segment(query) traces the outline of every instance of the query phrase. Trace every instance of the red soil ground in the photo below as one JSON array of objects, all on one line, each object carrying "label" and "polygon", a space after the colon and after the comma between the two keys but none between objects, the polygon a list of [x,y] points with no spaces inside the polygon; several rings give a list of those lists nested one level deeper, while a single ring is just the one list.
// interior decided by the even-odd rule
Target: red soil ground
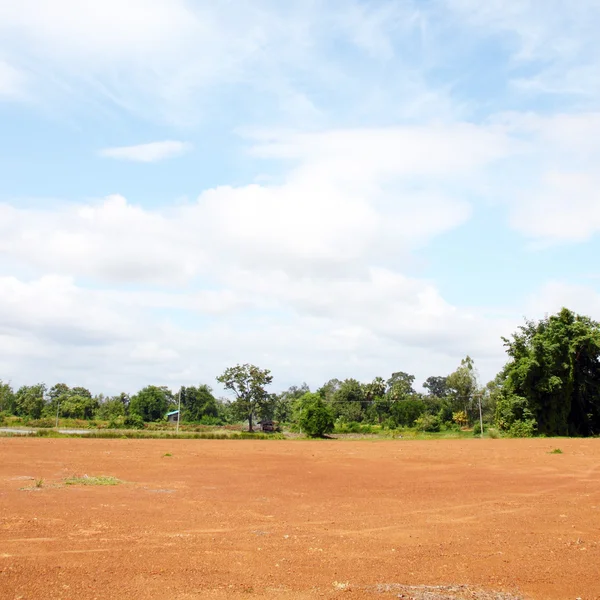
[{"label": "red soil ground", "polygon": [[[333,441],[281,441],[0,439],[0,599],[122,599],[275,598],[509,598],[483,592],[493,590],[535,600],[600,600],[600,440],[545,440]],[[126,482],[115,487],[65,486],[64,479],[73,475],[112,475]],[[445,592],[403,586],[452,586]],[[548,454],[559,445],[564,454]],[[41,489],[32,478],[45,480]]]}]

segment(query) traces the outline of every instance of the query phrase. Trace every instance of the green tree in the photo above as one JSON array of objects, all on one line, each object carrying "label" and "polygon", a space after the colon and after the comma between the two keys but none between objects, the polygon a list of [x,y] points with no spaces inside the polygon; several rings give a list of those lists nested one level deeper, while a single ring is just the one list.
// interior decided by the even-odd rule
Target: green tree
[{"label": "green tree", "polygon": [[181,399],[182,421],[199,421],[204,417],[209,417],[218,418],[218,409],[216,399],[212,393],[212,389],[207,384],[202,384],[196,387],[191,386],[187,387],[181,387],[180,391],[181,395]]},{"label": "green tree", "polygon": [[477,377],[474,365],[474,361],[467,355],[461,362],[460,366],[452,373],[448,376],[446,381],[449,394],[451,400],[455,411],[464,411],[470,421],[474,420],[475,414],[478,410],[474,403],[475,397],[478,391]]},{"label": "green tree", "polygon": [[150,385],[141,390],[131,398],[129,409],[131,415],[139,415],[145,422],[161,420],[166,413],[173,396],[170,390],[164,386],[156,386]]},{"label": "green tree", "polygon": [[403,372],[394,372],[387,382],[387,393],[392,403],[394,402],[405,399],[416,394],[413,386],[415,379],[414,375]]},{"label": "green tree", "polygon": [[112,420],[126,415],[125,406],[119,396],[106,399],[105,400],[99,404],[98,415],[101,419],[108,420]]},{"label": "green tree", "polygon": [[232,391],[236,398],[234,405],[239,414],[243,414],[248,420],[249,426],[249,431],[253,433],[253,420],[254,416],[269,399],[269,395],[265,388],[268,385],[272,383],[273,378],[269,370],[264,370],[250,364],[238,365],[225,370],[223,374],[217,377],[217,381],[223,385],[226,389]]},{"label": "green tree", "polygon": [[35,419],[40,419],[45,405],[45,399],[46,385],[42,383],[30,386],[23,386],[15,393],[15,412],[18,416],[29,417]]},{"label": "green tree", "polygon": [[302,431],[309,437],[322,437],[326,434],[332,432],[334,428],[334,418],[331,406],[326,403],[318,393],[305,393],[298,401],[299,413],[299,425]]},{"label": "green tree", "polygon": [[68,418],[91,419],[99,407],[99,403],[97,399],[92,397],[82,396],[75,394],[67,394],[69,395],[64,395],[59,398],[60,402],[59,409],[61,415]]},{"label": "green tree", "polygon": [[548,435],[594,435],[600,433],[600,324],[585,316],[578,315],[564,307],[558,314],[536,321],[528,321],[509,339],[503,338],[510,359],[503,371],[503,392],[506,398],[514,396],[526,399],[528,408],[534,416],[539,432]]},{"label": "green tree", "polygon": [[426,407],[423,402],[417,399],[407,399],[396,402],[392,405],[391,412],[392,417],[397,426],[412,427],[417,419],[423,415],[426,411]]},{"label": "green tree", "polygon": [[11,414],[15,413],[15,395],[12,388],[10,384],[0,380],[0,413],[5,412]]},{"label": "green tree", "polygon": [[423,387],[428,390],[428,395],[433,396],[439,398],[445,398],[448,394],[447,377],[439,376],[432,376],[427,378],[425,382],[423,383]]},{"label": "green tree", "polygon": [[345,422],[359,422],[363,420],[364,416],[363,412],[367,404],[364,389],[360,382],[355,379],[350,378],[343,381],[333,395],[331,400],[334,416]]},{"label": "green tree", "polygon": [[294,410],[297,400],[310,391],[309,387],[305,382],[299,386],[294,385],[290,387],[276,396],[273,408],[272,418],[277,421],[282,422],[291,422],[294,418],[295,413]]}]

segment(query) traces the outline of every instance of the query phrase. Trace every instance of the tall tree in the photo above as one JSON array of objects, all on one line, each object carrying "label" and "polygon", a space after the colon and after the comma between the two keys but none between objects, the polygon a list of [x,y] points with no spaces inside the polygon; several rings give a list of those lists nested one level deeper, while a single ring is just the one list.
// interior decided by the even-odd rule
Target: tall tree
[{"label": "tall tree", "polygon": [[40,418],[45,405],[45,399],[46,385],[42,383],[30,386],[23,386],[15,393],[15,413],[19,416],[24,416],[36,419]]},{"label": "tall tree", "polygon": [[191,386],[187,387],[182,387],[180,390],[181,396],[182,420],[193,421],[199,421],[204,417],[218,417],[218,409],[216,399],[212,393],[212,389],[207,384],[202,384],[196,387]]},{"label": "tall tree", "polygon": [[455,411],[464,411],[469,420],[473,420],[475,413],[474,399],[478,390],[477,377],[473,360],[470,356],[466,356],[461,362],[460,366],[452,373],[448,376],[446,381],[450,397]]},{"label": "tall tree", "polygon": [[12,388],[10,384],[6,382],[0,381],[0,413],[5,412],[9,414],[14,413],[15,407],[15,395]]},{"label": "tall tree", "polygon": [[395,372],[387,381],[388,394],[393,402],[406,398],[415,394],[413,386],[415,380],[415,376],[404,372]]},{"label": "tall tree", "polygon": [[529,408],[536,420],[539,432],[549,435],[591,435],[600,433],[600,324],[586,316],[580,316],[564,307],[559,313],[536,322],[528,321],[509,339],[503,338],[510,360],[503,370],[504,382],[503,390],[506,397],[515,396],[525,398]]},{"label": "tall tree", "polygon": [[253,420],[254,416],[269,399],[269,395],[265,388],[268,385],[272,383],[273,378],[269,370],[264,370],[250,364],[238,365],[225,370],[222,375],[216,378],[225,388],[233,392],[236,398],[235,404],[238,411],[243,414],[248,419],[249,427],[249,431],[253,433]]},{"label": "tall tree", "polygon": [[172,392],[164,386],[154,386],[150,385],[141,390],[131,398],[129,407],[131,415],[139,415],[145,421],[157,421],[164,417],[167,411],[169,404],[173,397]]},{"label": "tall tree", "polygon": [[445,398],[448,394],[447,377],[439,376],[432,376],[427,378],[425,382],[423,383],[423,387],[428,390],[428,394],[435,397],[440,398]]}]

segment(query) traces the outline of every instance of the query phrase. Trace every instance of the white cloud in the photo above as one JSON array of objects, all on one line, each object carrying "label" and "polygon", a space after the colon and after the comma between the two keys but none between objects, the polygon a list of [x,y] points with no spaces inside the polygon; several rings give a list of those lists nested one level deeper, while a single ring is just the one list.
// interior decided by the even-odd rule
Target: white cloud
[{"label": "white cloud", "polygon": [[179,141],[168,140],[168,141],[155,142],[131,146],[107,148],[100,151],[99,154],[104,157],[139,162],[151,163],[160,161],[169,158],[181,155],[191,150],[191,144]]},{"label": "white cloud", "polygon": [[[214,376],[230,362],[250,360],[272,367],[286,383],[302,376],[314,384],[324,377],[357,375],[366,378],[400,368],[414,369],[419,378],[433,374],[424,357],[436,355],[435,370],[452,368],[467,351],[491,363],[498,360],[498,340],[490,340],[490,331],[500,331],[499,321],[473,310],[456,308],[444,300],[434,283],[403,275],[412,254],[431,239],[467,220],[471,208],[462,198],[492,162],[509,152],[512,144],[498,127],[448,127],[329,131],[311,135],[258,133],[251,150],[255,155],[290,160],[289,171],[278,184],[219,187],[203,192],[194,203],[153,210],[132,205],[119,195],[86,204],[22,208],[0,204],[0,254],[16,275],[24,267],[35,277],[29,282],[11,279],[4,294],[18,347],[28,335],[36,335],[46,347],[64,347],[62,336],[78,339],[60,315],[64,314],[81,338],[76,362],[82,367],[71,366],[71,377],[83,377],[84,365],[98,362],[97,373],[118,361],[120,373],[114,379],[139,381],[160,370],[166,381]],[[41,316],[36,322],[32,299],[45,296],[59,299],[48,304],[48,315],[56,314],[54,331]],[[66,369],[62,351],[51,365]],[[99,332],[102,336],[92,348],[88,342]],[[306,371],[298,375],[298,363],[307,364]]]},{"label": "white cloud", "polygon": [[12,99],[22,97],[24,96],[25,75],[20,71],[16,69],[5,61],[0,60],[0,99],[5,98],[10,98]]},{"label": "white cloud", "polygon": [[546,283],[528,298],[527,308],[532,318],[541,318],[546,314],[555,314],[563,307],[567,307],[577,313],[588,316],[596,320],[600,320],[600,295],[595,285],[575,284],[554,280]]},{"label": "white cloud", "polygon": [[129,204],[119,195],[88,205],[66,205],[44,209],[19,209],[0,204],[0,252],[44,272],[99,278],[105,281],[127,281],[160,283],[193,281],[197,276],[219,274],[224,266],[294,273],[298,276],[343,277],[363,275],[372,263],[397,268],[406,262],[408,254],[436,236],[466,221],[471,209],[464,200],[488,164],[508,153],[511,144],[505,135],[495,129],[461,125],[441,128],[398,128],[390,131],[364,130],[331,131],[311,135],[265,134],[256,143],[252,153],[294,161],[284,181],[277,185],[226,186],[204,191],[196,202],[164,210],[149,210]]},{"label": "white cloud", "polygon": [[483,3],[476,0],[446,0],[447,6],[458,13],[477,36],[504,35],[507,50],[512,51],[511,57],[515,65],[530,64],[536,67],[533,73],[514,77],[514,83],[525,90],[556,94],[575,94],[596,99],[598,93],[600,57],[600,48],[597,42],[597,24],[600,17],[600,4],[595,0],[579,0],[575,7],[560,0],[489,0]]},{"label": "white cloud", "polygon": [[509,114],[498,118],[512,135],[520,138],[523,142],[519,158],[508,165],[503,178],[497,177],[497,195],[504,197],[509,206],[511,225],[520,232],[542,244],[586,241],[600,231],[600,177],[597,166],[600,162],[600,113],[582,113],[576,114],[562,114],[543,116],[532,114]]}]

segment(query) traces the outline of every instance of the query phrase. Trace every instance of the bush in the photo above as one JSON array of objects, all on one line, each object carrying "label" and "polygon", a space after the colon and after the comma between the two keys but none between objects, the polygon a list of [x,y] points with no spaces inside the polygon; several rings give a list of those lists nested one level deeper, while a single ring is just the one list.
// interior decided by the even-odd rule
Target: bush
[{"label": "bush", "polygon": [[521,421],[516,421],[512,423],[508,432],[509,436],[515,438],[523,438],[532,437],[536,434],[537,428],[537,424],[532,418],[531,420]]},{"label": "bush", "polygon": [[43,418],[39,419],[33,419],[29,421],[28,425],[32,427],[41,428],[52,428],[55,424],[55,420],[48,418]]},{"label": "bush", "polygon": [[135,429],[144,429],[144,421],[142,417],[137,414],[127,415],[124,420],[124,424],[126,428]]},{"label": "bush", "polygon": [[309,437],[322,437],[327,433],[334,431],[334,418],[330,406],[326,404],[319,395],[312,393],[307,393],[299,399],[299,404],[301,408],[300,412],[299,425],[302,431]]},{"label": "bush", "polygon": [[427,432],[439,432],[441,427],[440,419],[436,416],[426,414],[420,417],[415,420],[415,427],[418,431]]},{"label": "bush", "polygon": [[112,417],[109,421],[107,427],[109,429],[120,429],[124,428],[124,419],[123,415],[118,417]]},{"label": "bush", "polygon": [[[480,421],[478,421],[474,424],[473,431],[474,436],[480,436],[482,432],[481,431],[481,426]],[[487,426],[484,422],[483,429],[484,433],[487,429]]]},{"label": "bush", "polygon": [[498,439],[500,436],[500,434],[497,429],[493,428],[489,428],[487,432],[489,438],[494,439]]},{"label": "bush", "polygon": [[223,420],[219,417],[208,415],[203,415],[201,419],[200,420],[200,424],[208,426],[219,426],[223,425]]},{"label": "bush", "polygon": [[369,434],[373,433],[373,427],[368,424],[363,424],[356,422],[345,423],[339,420],[335,424],[335,431],[338,433]]}]

